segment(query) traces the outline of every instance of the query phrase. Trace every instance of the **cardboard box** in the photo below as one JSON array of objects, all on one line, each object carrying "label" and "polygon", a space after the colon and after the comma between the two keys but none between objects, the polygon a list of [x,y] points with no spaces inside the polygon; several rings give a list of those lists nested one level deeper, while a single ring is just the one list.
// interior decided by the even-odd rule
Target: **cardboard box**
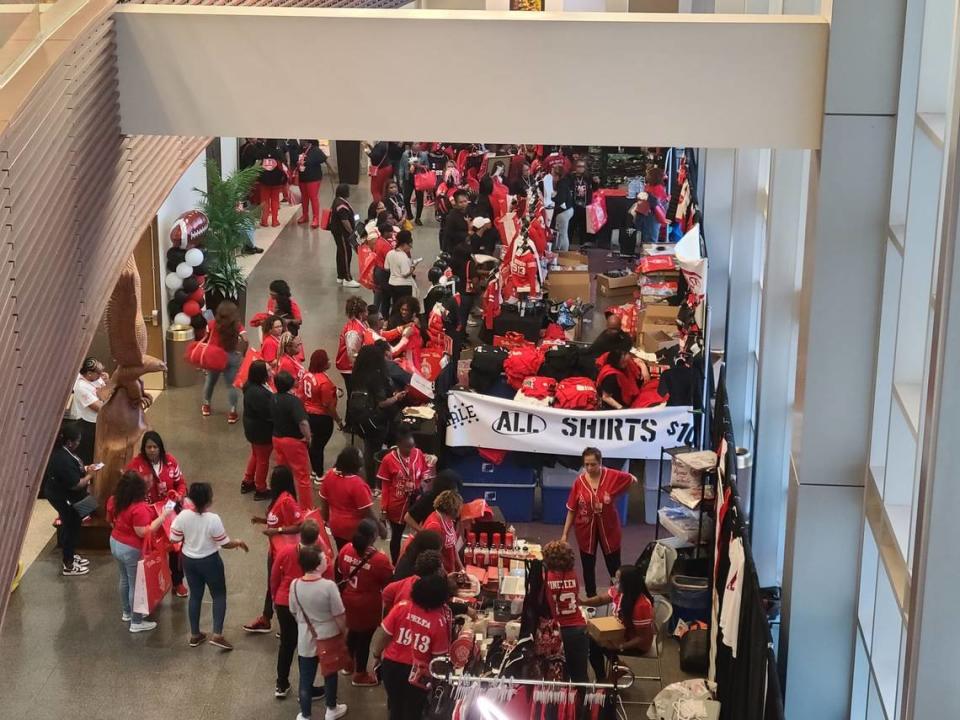
[{"label": "cardboard box", "polygon": [[582,270],[551,269],[546,280],[545,284],[552,300],[561,301],[570,298],[580,298],[585,301],[589,301],[591,297],[591,284],[589,272]]},{"label": "cardboard box", "polygon": [[554,261],[556,265],[564,267],[570,267],[589,266],[589,259],[587,255],[579,252],[561,251],[555,261]]},{"label": "cardboard box", "polygon": [[676,323],[679,311],[679,306],[673,306],[665,304],[648,304],[643,309],[638,326],[641,332],[643,332],[649,329],[676,333],[677,330]]},{"label": "cardboard box", "polygon": [[609,297],[613,296],[622,297],[631,297],[638,286],[639,276],[632,272],[622,277],[611,277],[604,274],[597,275],[597,291],[598,296]]},{"label": "cardboard box", "polygon": [[660,329],[655,328],[651,330],[641,332],[637,345],[637,347],[646,352],[651,353],[655,353],[665,348],[678,344],[679,341],[676,334],[670,334]]},{"label": "cardboard box", "polygon": [[675,488],[701,488],[703,473],[712,470],[716,467],[718,459],[717,454],[712,451],[695,451],[678,449],[670,453],[672,456],[670,485]]},{"label": "cardboard box", "polygon": [[588,619],[587,630],[589,636],[601,646],[618,648],[625,640],[625,629],[616,616],[607,616]]}]

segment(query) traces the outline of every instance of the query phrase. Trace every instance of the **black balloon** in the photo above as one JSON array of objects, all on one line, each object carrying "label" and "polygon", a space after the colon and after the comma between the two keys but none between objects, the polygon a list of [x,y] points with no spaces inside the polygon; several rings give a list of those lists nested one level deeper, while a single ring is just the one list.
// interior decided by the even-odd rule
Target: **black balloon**
[{"label": "black balloon", "polygon": [[201,315],[197,315],[191,318],[190,323],[194,330],[198,333],[206,329],[207,323],[206,319]]},{"label": "black balloon", "polygon": [[199,286],[199,282],[195,276],[191,275],[191,276],[183,280],[182,289],[188,296],[197,290]]},{"label": "black balloon", "polygon": [[189,299],[190,295],[189,293],[182,289],[175,291],[173,297],[173,301],[177,303],[181,306]]},{"label": "black balloon", "polygon": [[194,275],[199,276],[205,276],[207,273],[207,264],[205,259],[200,265],[194,267]]},{"label": "black balloon", "polygon": [[172,323],[173,318],[182,310],[182,303],[177,303],[175,299],[168,302],[167,310],[168,312],[168,317]]},{"label": "black balloon", "polygon": [[185,262],[186,250],[179,248],[172,247],[167,251],[166,260],[167,272],[176,272],[176,268],[180,263]]}]

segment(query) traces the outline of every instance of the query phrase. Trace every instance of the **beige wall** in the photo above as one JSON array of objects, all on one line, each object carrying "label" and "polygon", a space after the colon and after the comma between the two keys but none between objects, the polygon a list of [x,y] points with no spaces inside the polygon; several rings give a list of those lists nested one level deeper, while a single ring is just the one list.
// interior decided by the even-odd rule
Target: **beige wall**
[{"label": "beige wall", "polygon": [[[125,137],[120,133],[115,47],[111,0],[89,0],[0,90],[0,367],[5,368],[0,398],[3,433],[0,467],[0,588],[8,588],[15,570],[21,540],[56,431],[80,361],[92,339],[121,266],[187,163],[206,145],[207,138]],[[8,594],[0,590],[0,613],[5,607]]]}]

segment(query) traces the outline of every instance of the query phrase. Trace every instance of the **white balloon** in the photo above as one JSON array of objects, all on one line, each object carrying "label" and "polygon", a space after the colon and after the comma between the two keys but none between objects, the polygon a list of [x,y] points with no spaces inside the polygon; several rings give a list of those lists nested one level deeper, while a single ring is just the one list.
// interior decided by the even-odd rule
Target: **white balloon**
[{"label": "white balloon", "polygon": [[185,255],[185,262],[192,267],[196,267],[202,263],[204,258],[203,252],[198,248],[195,247],[188,250]]},{"label": "white balloon", "polygon": [[171,272],[166,275],[165,282],[166,287],[172,292],[181,289],[184,280],[175,272]]},{"label": "white balloon", "polygon": [[203,311],[202,316],[209,322],[214,319],[214,314],[212,310],[207,308]]},{"label": "white balloon", "polygon": [[181,311],[174,316],[174,323],[179,325],[183,325],[190,326],[190,317]]},{"label": "white balloon", "polygon": [[176,269],[176,273],[181,279],[185,279],[189,277],[193,274],[193,267],[189,264],[185,262],[181,262]]}]

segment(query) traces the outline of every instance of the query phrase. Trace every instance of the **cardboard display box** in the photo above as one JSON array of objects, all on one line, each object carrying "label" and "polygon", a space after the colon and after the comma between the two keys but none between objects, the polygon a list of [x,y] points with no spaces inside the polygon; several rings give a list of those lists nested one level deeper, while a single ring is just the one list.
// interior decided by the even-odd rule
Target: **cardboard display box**
[{"label": "cardboard display box", "polygon": [[641,319],[638,325],[641,332],[651,329],[661,330],[675,334],[677,330],[676,323],[679,311],[679,306],[673,306],[665,304],[649,304],[644,307]]},{"label": "cardboard display box", "polygon": [[[589,265],[589,259],[587,255],[579,252],[561,251],[555,261],[555,264],[562,267],[576,267]],[[587,266],[582,269],[586,270]]]},{"label": "cardboard display box", "polygon": [[678,344],[678,339],[676,333],[670,334],[658,328],[654,328],[640,333],[636,346],[642,350],[649,353],[655,353],[665,348]]},{"label": "cardboard display box", "polygon": [[558,301],[578,297],[588,302],[591,297],[591,284],[589,272],[585,270],[575,270],[554,268],[549,272],[545,285],[552,300]]},{"label": "cardboard display box", "polygon": [[632,272],[627,275],[620,277],[612,277],[602,274],[597,275],[597,291],[598,296],[609,297],[631,297],[638,286],[639,276]]},{"label": "cardboard display box", "polygon": [[601,646],[616,648],[620,646],[625,640],[625,631],[624,627],[616,616],[607,616],[588,619],[587,630],[589,636]]}]

